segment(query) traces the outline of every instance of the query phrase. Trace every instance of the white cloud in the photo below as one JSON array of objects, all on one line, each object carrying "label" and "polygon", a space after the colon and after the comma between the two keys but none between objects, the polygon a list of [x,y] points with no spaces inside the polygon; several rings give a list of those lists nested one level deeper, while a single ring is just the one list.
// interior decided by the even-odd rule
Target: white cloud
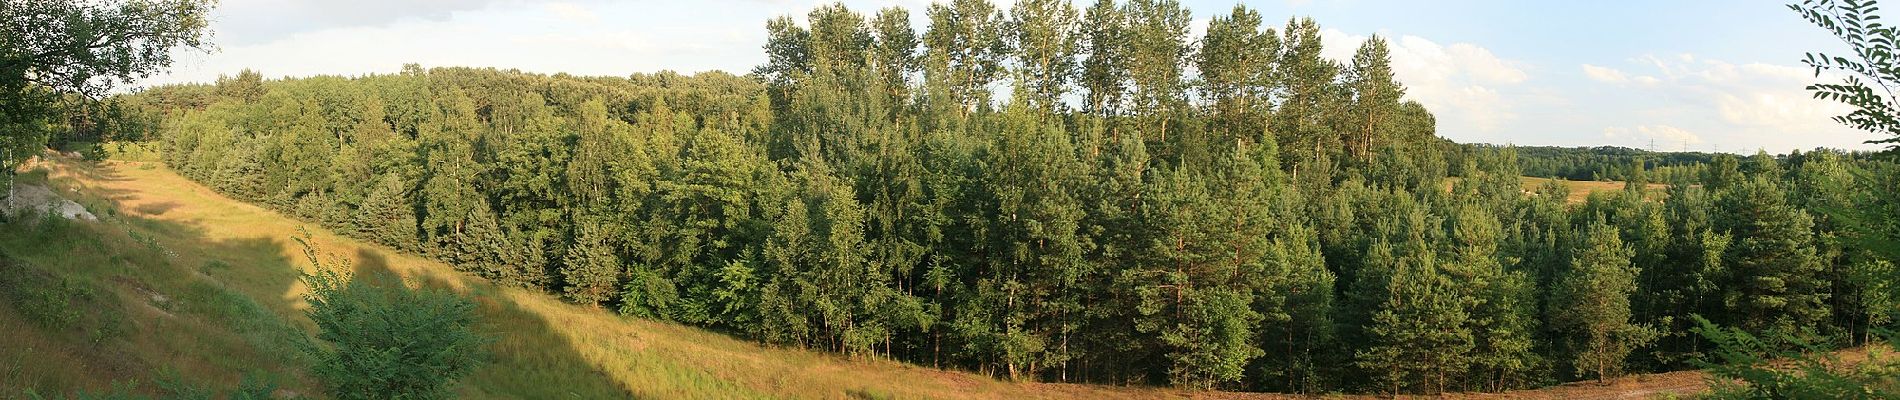
[{"label": "white cloud", "polygon": [[[418,63],[426,67],[457,66],[515,68],[530,72],[618,76],[669,69],[688,73],[716,69],[741,73],[764,58],[757,49],[764,30],[752,25],[741,27],[680,22],[653,9],[677,5],[615,4],[578,1],[559,3],[499,1],[485,8],[457,13],[445,20],[408,19],[375,26],[335,27],[296,33],[264,43],[224,43],[216,53],[184,52],[169,72],[140,83],[144,85],[189,82],[208,82],[243,68],[257,69],[268,77],[392,73],[407,63]],[[591,20],[627,21],[632,18],[648,18],[632,24],[587,23]]]},{"label": "white cloud", "polygon": [[[1803,87],[1814,82],[1838,80],[1838,76],[1813,77],[1811,70],[1793,66],[1758,63],[1739,64],[1685,53],[1670,57],[1646,55],[1629,61],[1656,74],[1636,76],[1621,87],[1619,95],[1633,101],[1669,99],[1668,106],[1649,112],[1657,116],[1666,116],[1672,124],[1693,124],[1705,132],[1712,132],[1711,146],[1723,146],[1729,151],[1749,151],[1761,149],[1777,152],[1821,146],[1865,147],[1855,145],[1868,136],[1833,123],[1829,118],[1850,111],[1846,105],[1813,98]],[[1605,130],[1605,136],[1612,138],[1655,138],[1659,141],[1702,143],[1702,138],[1685,130],[1662,130],[1671,125],[1657,125],[1645,133],[1640,125],[1634,129],[1612,128]],[[1594,66],[1585,64],[1585,74],[1598,81],[1611,82],[1590,71]]]},{"label": "white cloud", "polygon": [[1613,68],[1599,66],[1588,64],[1583,64],[1582,69],[1585,76],[1595,81],[1607,83],[1620,83],[1628,81],[1627,77],[1623,72]]},{"label": "white cloud", "polygon": [[1664,150],[1675,149],[1679,146],[1688,146],[1702,144],[1703,140],[1699,135],[1684,129],[1669,125],[1641,125],[1633,128],[1617,127],[1611,127],[1603,129],[1603,136],[1614,144],[1627,146],[1644,147],[1651,145],[1658,146],[1657,150]]},{"label": "white cloud", "polygon": [[[1500,133],[1501,129],[1517,118],[1516,111],[1521,102],[1513,101],[1518,91],[1512,90],[1531,79],[1521,62],[1498,57],[1486,48],[1470,43],[1454,43],[1446,46],[1418,36],[1402,35],[1394,39],[1389,36],[1394,74],[1407,88],[1407,98],[1422,103],[1438,117],[1441,134],[1448,134],[1457,139],[1471,140],[1463,135]],[[1352,55],[1368,37],[1325,28],[1321,33],[1325,56],[1348,64]]]},{"label": "white cloud", "polygon": [[299,33],[338,28],[369,27],[383,26],[404,21],[447,21],[458,13],[482,9],[506,1],[522,2],[535,0],[227,0],[220,3],[213,15],[219,38],[227,44],[247,45],[271,42]]},{"label": "white cloud", "polygon": [[549,11],[569,21],[581,23],[596,23],[600,21],[600,17],[591,10],[584,6],[573,3],[561,2],[556,3],[550,3],[545,6]]}]

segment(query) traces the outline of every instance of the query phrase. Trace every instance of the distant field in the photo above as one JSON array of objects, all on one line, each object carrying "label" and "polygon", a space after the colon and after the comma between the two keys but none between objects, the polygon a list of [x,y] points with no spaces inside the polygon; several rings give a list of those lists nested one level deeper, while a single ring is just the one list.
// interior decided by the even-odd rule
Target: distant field
[{"label": "distant field", "polygon": [[[1272,399],[1297,397],[1285,395],[1186,391],[1071,384],[1009,383],[970,373],[941,370],[878,359],[851,359],[827,353],[769,347],[694,328],[625,317],[602,310],[572,305],[528,290],[500,287],[461,274],[446,265],[379,246],[364,244],[262,208],[227,199],[154,163],[112,162],[95,166],[71,159],[46,164],[49,185],[99,214],[99,223],[9,224],[18,235],[0,235],[0,250],[36,267],[0,264],[0,278],[30,272],[25,279],[40,282],[66,280],[91,292],[69,308],[84,308],[69,330],[42,328],[15,307],[0,306],[0,329],[10,337],[0,343],[0,390],[0,398],[12,398],[17,390],[36,389],[49,394],[72,388],[107,389],[113,382],[162,380],[167,374],[233,388],[245,371],[263,371],[278,377],[287,392],[307,394],[321,391],[304,373],[308,365],[296,348],[310,330],[296,276],[308,266],[291,237],[304,229],[325,256],[354,262],[359,271],[389,271],[427,284],[451,287],[477,298],[486,331],[498,336],[491,362],[456,387],[456,398],[780,398],[1113,399],[1162,398]],[[1630,393],[1653,395],[1696,392],[1704,387],[1698,372],[1627,377],[1606,386],[1579,384],[1503,394],[1461,394],[1451,398],[1613,398]],[[1571,182],[1574,201],[1589,191],[1622,188],[1614,182]]]},{"label": "distant field", "polygon": [[[1521,189],[1528,191],[1534,191],[1551,181],[1559,181],[1568,187],[1569,191],[1566,201],[1573,204],[1585,202],[1590,194],[1601,191],[1612,191],[1621,190],[1626,186],[1624,181],[1579,181],[1523,176],[1520,180]],[[1652,198],[1667,188],[1667,185],[1652,183],[1647,186]],[[1445,187],[1448,191],[1464,178],[1458,177],[1447,177]]]},{"label": "distant field", "polygon": [[[1557,180],[1567,185],[1570,191],[1567,201],[1571,203],[1583,203],[1591,193],[1599,191],[1610,191],[1621,190],[1627,185],[1623,181],[1581,181]],[[1555,179],[1530,177],[1519,177],[1525,190],[1533,190]],[[1653,183],[1645,187],[1653,194],[1665,190],[1668,185]]]}]

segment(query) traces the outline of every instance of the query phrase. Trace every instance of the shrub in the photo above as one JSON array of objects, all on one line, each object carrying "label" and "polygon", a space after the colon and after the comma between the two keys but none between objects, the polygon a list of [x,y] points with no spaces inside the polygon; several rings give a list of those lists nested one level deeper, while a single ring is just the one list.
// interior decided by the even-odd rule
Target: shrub
[{"label": "shrub", "polygon": [[[1778,333],[1758,337],[1740,329],[1720,327],[1696,315],[1696,332],[1716,345],[1712,353],[1716,361],[1703,360],[1696,363],[1708,371],[1713,390],[1708,399],[1900,399],[1900,360],[1889,355],[1871,354],[1867,360],[1856,363],[1844,362],[1825,347],[1793,335]],[[1889,346],[1900,339],[1893,331],[1878,332]],[[1880,349],[1880,344],[1869,344],[1870,349]]]},{"label": "shrub", "polygon": [[474,304],[468,299],[441,289],[411,289],[392,279],[353,279],[345,273],[320,267],[320,272],[303,277],[311,292],[305,298],[312,304],[308,315],[319,329],[317,337],[330,346],[313,346],[312,351],[317,361],[311,372],[327,385],[333,397],[340,399],[443,399],[451,382],[470,373],[480,362],[482,346],[489,340],[470,329],[475,321]]}]

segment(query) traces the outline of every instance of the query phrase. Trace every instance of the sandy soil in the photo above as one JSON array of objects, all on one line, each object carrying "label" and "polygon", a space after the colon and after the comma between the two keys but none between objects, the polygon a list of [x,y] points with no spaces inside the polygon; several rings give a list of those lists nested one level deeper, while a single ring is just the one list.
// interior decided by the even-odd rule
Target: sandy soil
[{"label": "sandy soil", "polygon": [[11,191],[4,201],[0,201],[0,206],[8,216],[16,215],[23,210],[32,209],[42,213],[56,215],[69,219],[94,221],[97,217],[78,203],[68,200],[42,185],[17,183],[11,187]]}]

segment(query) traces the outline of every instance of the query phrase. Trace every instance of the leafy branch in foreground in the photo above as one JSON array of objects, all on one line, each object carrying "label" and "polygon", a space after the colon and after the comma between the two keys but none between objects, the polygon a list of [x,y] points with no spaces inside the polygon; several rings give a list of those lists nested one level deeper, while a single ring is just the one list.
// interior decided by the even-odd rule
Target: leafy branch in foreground
[{"label": "leafy branch in foreground", "polygon": [[1825,69],[1850,73],[1838,84],[1817,83],[1806,87],[1818,98],[1840,102],[1855,107],[1853,112],[1832,118],[1838,122],[1865,131],[1888,134],[1892,138],[1871,140],[1867,143],[1900,145],[1900,118],[1896,118],[1896,107],[1900,100],[1894,93],[1896,85],[1900,85],[1900,70],[1892,64],[1897,33],[1894,27],[1879,22],[1877,1],[1869,0],[1807,0],[1787,6],[1806,20],[1845,42],[1851,50],[1851,57],[1817,52],[1807,53],[1803,63],[1813,68],[1817,78]]},{"label": "leafy branch in foreground", "polygon": [[[1874,344],[1868,346],[1865,360],[1854,361],[1842,356],[1846,353],[1832,353],[1822,344],[1787,334],[1772,334],[1762,337],[1752,335],[1741,329],[1721,327],[1699,316],[1692,316],[1698,326],[1693,330],[1717,346],[1711,352],[1713,360],[1699,360],[1697,364],[1709,372],[1713,399],[1798,399],[1819,398],[1842,399],[1881,399],[1900,398],[1900,359],[1892,356],[1890,347]],[[1900,338],[1894,331],[1877,331],[1885,343],[1893,343]]]}]

